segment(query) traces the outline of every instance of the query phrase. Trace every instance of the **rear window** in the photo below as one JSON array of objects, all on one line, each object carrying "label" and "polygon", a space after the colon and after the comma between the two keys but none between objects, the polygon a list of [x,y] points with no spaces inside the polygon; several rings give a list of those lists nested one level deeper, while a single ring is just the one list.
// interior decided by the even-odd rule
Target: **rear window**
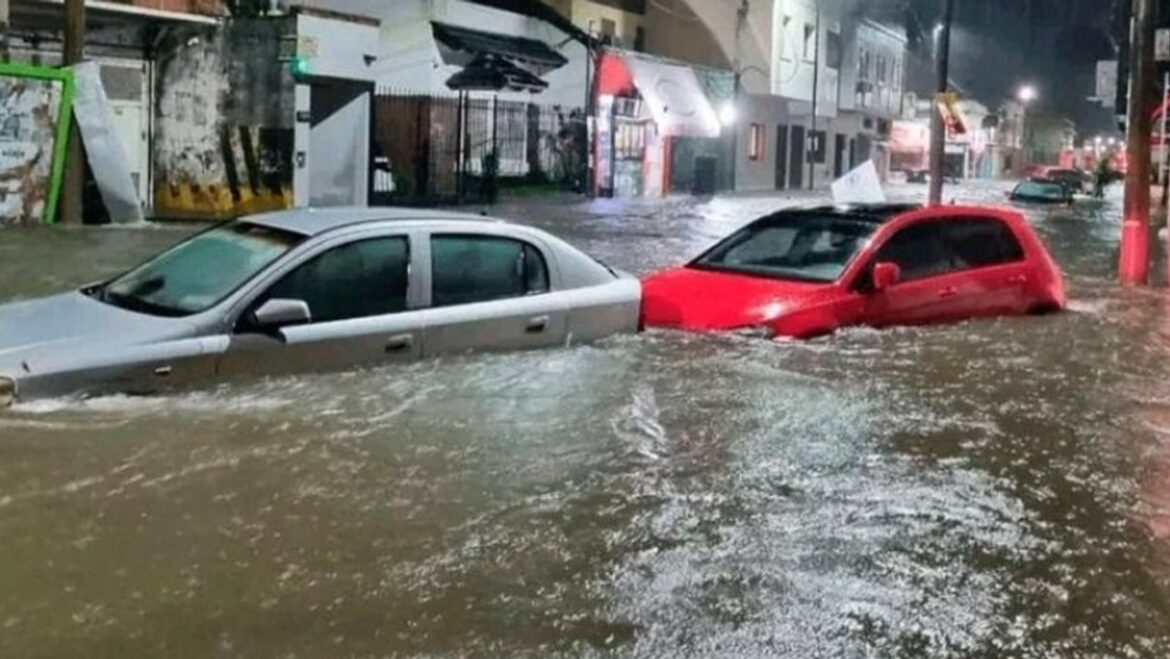
[{"label": "rear window", "polygon": [[1060,183],[1029,181],[1019,183],[1012,194],[1018,197],[1024,197],[1038,199],[1047,199],[1058,200],[1063,199],[1066,195],[1065,189]]},{"label": "rear window", "polygon": [[947,222],[947,229],[949,243],[954,255],[956,269],[977,268],[1024,260],[1024,250],[1009,227],[1000,220],[992,218],[960,218]]}]

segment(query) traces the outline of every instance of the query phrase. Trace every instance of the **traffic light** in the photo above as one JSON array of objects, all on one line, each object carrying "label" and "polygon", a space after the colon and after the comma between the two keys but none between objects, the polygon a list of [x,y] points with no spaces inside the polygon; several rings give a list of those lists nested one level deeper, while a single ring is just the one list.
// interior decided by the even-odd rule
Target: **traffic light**
[{"label": "traffic light", "polygon": [[309,75],[310,70],[309,63],[309,59],[300,55],[298,55],[291,58],[289,64],[289,69],[294,78],[302,78]]}]

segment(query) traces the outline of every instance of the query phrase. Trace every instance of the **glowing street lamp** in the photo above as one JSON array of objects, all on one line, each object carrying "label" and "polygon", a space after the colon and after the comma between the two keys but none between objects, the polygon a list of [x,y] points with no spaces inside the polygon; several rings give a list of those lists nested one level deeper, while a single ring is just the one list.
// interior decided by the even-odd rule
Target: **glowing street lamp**
[{"label": "glowing street lamp", "polygon": [[737,111],[734,102],[728,101],[722,105],[718,113],[720,122],[725,126],[731,126],[737,121]]},{"label": "glowing street lamp", "polygon": [[1022,85],[1017,92],[1017,97],[1019,101],[1025,104],[1030,103],[1038,98],[1038,93],[1035,87],[1031,85]]}]

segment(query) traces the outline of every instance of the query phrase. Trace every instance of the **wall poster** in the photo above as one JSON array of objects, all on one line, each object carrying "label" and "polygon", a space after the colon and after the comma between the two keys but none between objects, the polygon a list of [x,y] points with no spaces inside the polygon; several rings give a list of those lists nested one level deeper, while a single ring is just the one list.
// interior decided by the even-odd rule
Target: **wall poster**
[{"label": "wall poster", "polygon": [[71,71],[0,62],[0,225],[46,223],[54,221],[64,167],[65,153],[71,114],[73,85]]}]

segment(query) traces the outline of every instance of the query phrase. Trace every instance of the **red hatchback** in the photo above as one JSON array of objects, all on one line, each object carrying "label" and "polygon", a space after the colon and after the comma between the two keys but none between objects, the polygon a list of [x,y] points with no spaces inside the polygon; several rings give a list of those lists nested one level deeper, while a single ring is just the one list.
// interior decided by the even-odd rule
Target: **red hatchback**
[{"label": "red hatchback", "polygon": [[853,325],[886,326],[936,324],[978,317],[1054,312],[1065,308],[1063,278],[1056,263],[1021,214],[1007,209],[956,205],[928,207],[889,204],[816,207],[781,211],[750,223],[685,266],[654,273],[644,280],[642,315],[644,326],[706,331],[743,330],[775,337],[811,338]]}]

